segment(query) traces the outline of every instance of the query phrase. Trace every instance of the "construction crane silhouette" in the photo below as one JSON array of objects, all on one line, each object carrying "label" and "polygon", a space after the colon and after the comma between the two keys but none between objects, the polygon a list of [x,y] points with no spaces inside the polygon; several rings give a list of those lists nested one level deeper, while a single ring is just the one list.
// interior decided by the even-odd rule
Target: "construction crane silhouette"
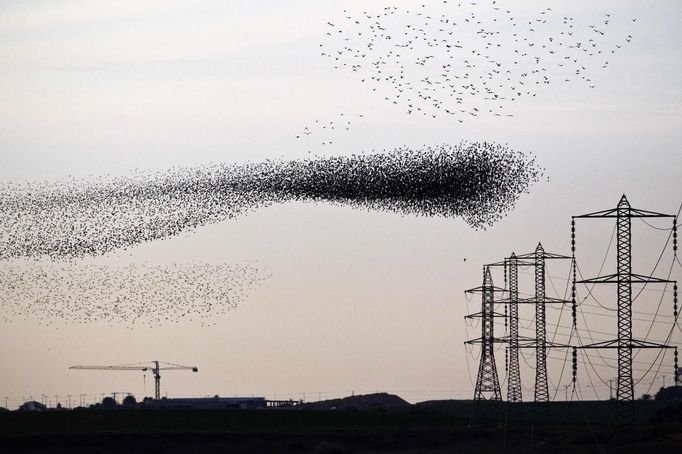
[{"label": "construction crane silhouette", "polygon": [[165,363],[158,361],[150,361],[140,363],[117,365],[107,365],[103,366],[89,365],[76,365],[69,367],[69,369],[80,370],[104,370],[127,371],[152,371],[155,379],[155,399],[160,401],[160,380],[161,378],[160,371],[183,370],[190,370],[193,372],[198,372],[198,368],[194,366],[186,366],[169,363]]}]

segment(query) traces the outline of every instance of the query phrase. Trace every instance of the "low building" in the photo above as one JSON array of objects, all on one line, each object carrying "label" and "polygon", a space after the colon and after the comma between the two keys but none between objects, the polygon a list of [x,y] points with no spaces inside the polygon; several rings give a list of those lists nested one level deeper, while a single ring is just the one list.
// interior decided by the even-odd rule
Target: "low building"
[{"label": "low building", "polygon": [[171,409],[255,409],[266,408],[269,402],[263,397],[225,397],[213,396],[215,397],[197,398],[163,398],[159,401],[149,400],[140,405],[146,408]]}]

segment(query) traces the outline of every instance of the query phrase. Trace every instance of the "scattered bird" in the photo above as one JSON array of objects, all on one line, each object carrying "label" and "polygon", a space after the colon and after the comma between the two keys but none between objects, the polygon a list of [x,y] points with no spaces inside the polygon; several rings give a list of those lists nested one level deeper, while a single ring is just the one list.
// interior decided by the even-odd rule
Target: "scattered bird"
[{"label": "scattered bird", "polygon": [[[341,113],[332,120],[323,120],[317,119],[310,125],[306,125],[300,133],[296,134],[296,139],[301,139],[307,147],[317,143],[323,146],[333,144],[332,137],[339,137],[339,133],[349,133],[355,123],[347,119],[350,116]],[[358,118],[362,118],[365,116],[359,113]]]},{"label": "scattered bird", "polygon": [[[556,13],[548,7],[528,17],[497,6],[495,2],[433,3],[412,9],[396,6],[387,6],[376,12],[351,13],[346,9],[344,18],[327,23],[335,31],[325,43],[320,43],[323,57],[332,59],[335,69],[355,73],[363,85],[367,85],[387,103],[398,106],[407,114],[435,118],[445,117],[460,120],[486,113],[498,117],[516,100],[536,97],[540,88],[555,81],[581,82],[590,87],[596,86],[594,72],[605,68],[600,56],[618,51],[632,39],[607,32],[619,18],[609,11],[595,22],[604,25],[599,28],[593,24],[581,25],[569,15]],[[501,23],[510,23],[514,28],[502,27]]]}]

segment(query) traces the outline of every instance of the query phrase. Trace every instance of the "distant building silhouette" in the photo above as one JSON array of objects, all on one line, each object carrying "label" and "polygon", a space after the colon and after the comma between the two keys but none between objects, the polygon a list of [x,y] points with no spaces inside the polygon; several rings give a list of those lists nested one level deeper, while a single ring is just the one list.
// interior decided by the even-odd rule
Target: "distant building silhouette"
[{"label": "distant building silhouette", "polygon": [[164,398],[160,400],[146,400],[139,406],[143,408],[176,409],[224,409],[228,408],[239,409],[249,409],[266,408],[269,402],[263,397],[223,397],[215,396],[206,398]]}]

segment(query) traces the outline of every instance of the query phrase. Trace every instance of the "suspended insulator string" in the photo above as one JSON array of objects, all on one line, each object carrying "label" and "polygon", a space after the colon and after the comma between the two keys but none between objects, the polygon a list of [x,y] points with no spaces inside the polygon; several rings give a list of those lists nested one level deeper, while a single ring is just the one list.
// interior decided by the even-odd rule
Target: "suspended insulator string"
[{"label": "suspended insulator string", "polygon": [[576,246],[575,239],[575,218],[572,218],[571,223],[571,247],[572,257],[575,258],[575,244]]},{"label": "suspended insulator string", "polygon": [[677,217],[675,217],[673,221],[673,253],[674,257],[677,257]]},{"label": "suspended insulator string", "polygon": [[576,301],[575,302],[576,294],[575,282],[576,280],[575,261],[575,257],[573,257],[573,261],[572,265],[573,271],[573,282],[571,286],[571,306],[573,317],[573,328],[577,328],[578,324],[578,311]]}]

